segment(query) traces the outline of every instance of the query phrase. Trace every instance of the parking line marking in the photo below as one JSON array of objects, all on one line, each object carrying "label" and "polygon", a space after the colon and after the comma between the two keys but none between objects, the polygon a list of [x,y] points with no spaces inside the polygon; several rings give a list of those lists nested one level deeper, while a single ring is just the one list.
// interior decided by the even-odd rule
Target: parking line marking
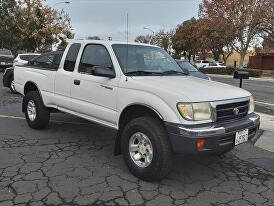
[{"label": "parking line marking", "polygon": [[14,99],[22,99],[22,97],[17,97],[7,96],[4,96],[0,97],[1,98]]},{"label": "parking line marking", "polygon": [[0,118],[5,118],[12,119],[16,119],[25,120],[25,118],[23,117],[10,116],[4,115],[0,115]]},{"label": "parking line marking", "polygon": [[274,104],[262,102],[258,101],[254,101],[255,103],[260,104],[261,104],[269,106],[274,106]]}]

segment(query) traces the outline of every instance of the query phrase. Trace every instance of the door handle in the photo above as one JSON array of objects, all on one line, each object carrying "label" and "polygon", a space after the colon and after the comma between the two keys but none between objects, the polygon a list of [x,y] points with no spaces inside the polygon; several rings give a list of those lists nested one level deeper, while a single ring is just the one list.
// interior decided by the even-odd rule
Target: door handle
[{"label": "door handle", "polygon": [[74,84],[76,85],[80,85],[80,80],[74,80]]},{"label": "door handle", "polygon": [[108,86],[103,85],[99,85],[102,87],[106,89],[113,90],[113,88]]}]

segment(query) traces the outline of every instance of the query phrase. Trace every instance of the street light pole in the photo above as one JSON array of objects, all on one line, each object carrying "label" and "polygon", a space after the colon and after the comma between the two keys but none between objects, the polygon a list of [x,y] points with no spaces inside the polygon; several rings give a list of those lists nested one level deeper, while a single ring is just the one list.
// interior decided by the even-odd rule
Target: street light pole
[{"label": "street light pole", "polygon": [[155,32],[151,29],[147,27],[144,27],[145,30],[148,30],[152,32],[152,35],[150,39],[149,44],[151,44],[151,41],[155,34]]},{"label": "street light pole", "polygon": [[70,2],[68,1],[61,1],[63,2],[58,2],[53,5],[52,7],[54,7],[59,4],[70,4]]}]

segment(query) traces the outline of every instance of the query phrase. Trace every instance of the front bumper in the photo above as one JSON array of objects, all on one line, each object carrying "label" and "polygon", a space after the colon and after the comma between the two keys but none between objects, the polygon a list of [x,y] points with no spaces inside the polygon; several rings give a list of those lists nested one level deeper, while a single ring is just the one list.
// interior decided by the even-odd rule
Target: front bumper
[{"label": "front bumper", "polygon": [[[221,123],[213,123],[201,125],[189,126],[181,125],[170,123],[165,123],[171,142],[173,149],[175,153],[191,154],[208,153],[219,153],[231,150],[235,147],[235,139],[236,133],[245,129],[249,129],[249,140],[255,137],[260,125],[260,118],[258,114],[252,113],[245,117],[245,118],[229,122]],[[203,149],[196,149],[196,142],[200,139],[205,139],[206,144]]]}]

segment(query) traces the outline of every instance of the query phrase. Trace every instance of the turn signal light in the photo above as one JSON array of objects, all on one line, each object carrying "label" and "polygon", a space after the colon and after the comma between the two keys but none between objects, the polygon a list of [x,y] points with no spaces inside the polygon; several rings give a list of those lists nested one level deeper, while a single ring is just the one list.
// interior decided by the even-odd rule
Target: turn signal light
[{"label": "turn signal light", "polygon": [[200,150],[204,148],[205,146],[205,142],[206,144],[205,139],[199,139],[196,143],[196,148]]}]

